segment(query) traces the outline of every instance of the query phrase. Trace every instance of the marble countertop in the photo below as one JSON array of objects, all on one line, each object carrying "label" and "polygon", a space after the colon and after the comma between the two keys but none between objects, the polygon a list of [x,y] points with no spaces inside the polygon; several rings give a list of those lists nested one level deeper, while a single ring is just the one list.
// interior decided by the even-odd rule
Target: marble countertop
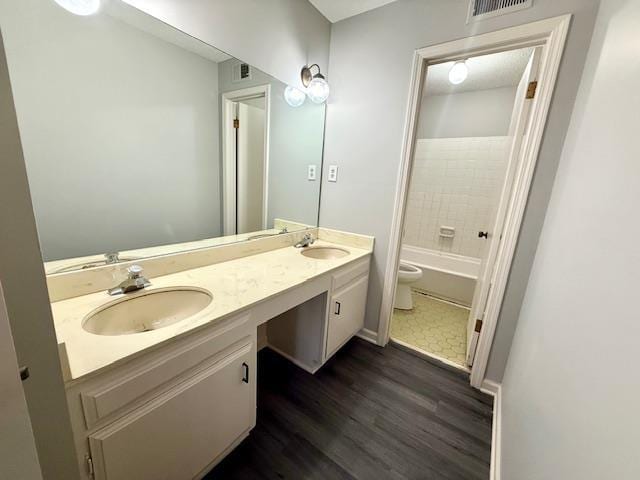
[{"label": "marble countertop", "polygon": [[[287,247],[229,261],[149,279],[152,284],[146,291],[171,287],[195,287],[205,289],[212,294],[213,300],[205,309],[184,320],[157,330],[127,335],[107,336],[89,333],[82,328],[83,319],[97,308],[122,297],[109,295],[104,291],[67,299],[51,304],[58,343],[64,343],[66,350],[72,381],[133,356],[145,350],[197,328],[249,308],[254,305],[370,254],[371,250],[318,240],[313,247],[326,246],[341,248],[349,251],[349,255],[336,259],[314,259],[301,255],[301,250],[293,247]],[[127,294],[132,297],[144,292]]]}]

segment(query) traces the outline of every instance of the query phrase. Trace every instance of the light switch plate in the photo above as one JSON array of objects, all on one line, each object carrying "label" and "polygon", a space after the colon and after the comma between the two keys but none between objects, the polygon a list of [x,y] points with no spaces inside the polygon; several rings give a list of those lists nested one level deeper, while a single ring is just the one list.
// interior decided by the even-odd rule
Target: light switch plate
[{"label": "light switch plate", "polygon": [[308,165],[308,177],[307,177],[309,181],[315,181],[317,177],[317,169],[316,165]]},{"label": "light switch plate", "polygon": [[337,182],[338,169],[338,165],[330,165],[328,171],[328,181],[331,182]]}]

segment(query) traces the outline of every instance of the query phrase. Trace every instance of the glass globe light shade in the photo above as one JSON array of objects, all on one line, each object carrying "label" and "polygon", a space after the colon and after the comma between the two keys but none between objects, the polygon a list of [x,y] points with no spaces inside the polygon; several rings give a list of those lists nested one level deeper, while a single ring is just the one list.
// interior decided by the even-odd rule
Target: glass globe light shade
[{"label": "glass globe light shade", "polygon": [[309,84],[307,94],[311,100],[315,103],[320,104],[326,101],[328,97],[330,92],[330,88],[328,82],[324,78],[320,76],[316,76]]},{"label": "glass globe light shade", "polygon": [[449,80],[451,84],[456,85],[463,83],[466,79],[468,75],[468,68],[465,61],[456,61],[452,67],[449,73]]},{"label": "glass globe light shade", "polygon": [[94,14],[99,10],[100,6],[100,0],[53,0],[60,6],[72,13],[77,15],[86,16]]},{"label": "glass globe light shade", "polygon": [[288,105],[295,108],[301,106],[305,102],[306,96],[304,92],[299,89],[292,86],[287,86],[284,92],[284,97]]}]

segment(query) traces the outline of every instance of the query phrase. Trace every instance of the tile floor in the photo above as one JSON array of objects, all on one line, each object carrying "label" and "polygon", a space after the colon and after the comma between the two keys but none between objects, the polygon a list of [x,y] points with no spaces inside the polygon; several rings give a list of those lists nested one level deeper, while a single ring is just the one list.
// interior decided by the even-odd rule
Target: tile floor
[{"label": "tile floor", "polygon": [[408,311],[395,309],[391,327],[391,337],[462,366],[465,366],[466,341],[466,332],[469,309],[438,300],[434,298],[413,290],[412,295],[414,303],[414,310]]}]

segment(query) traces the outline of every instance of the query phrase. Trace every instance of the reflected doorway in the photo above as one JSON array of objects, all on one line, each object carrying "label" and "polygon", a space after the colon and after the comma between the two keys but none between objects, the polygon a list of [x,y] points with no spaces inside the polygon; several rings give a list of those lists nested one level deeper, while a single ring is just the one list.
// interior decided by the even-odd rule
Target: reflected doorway
[{"label": "reflected doorway", "polygon": [[230,92],[223,94],[224,111],[223,182],[224,208],[223,223],[225,236],[260,231],[266,229],[267,209],[268,131],[269,92],[268,85]]}]

